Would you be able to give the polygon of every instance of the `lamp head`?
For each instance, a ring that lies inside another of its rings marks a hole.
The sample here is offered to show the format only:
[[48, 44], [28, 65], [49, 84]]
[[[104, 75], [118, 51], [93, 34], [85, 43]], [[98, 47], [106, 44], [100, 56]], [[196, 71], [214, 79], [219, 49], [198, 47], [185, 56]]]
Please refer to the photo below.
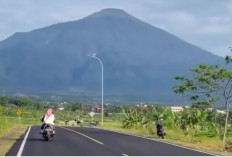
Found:
[[96, 57], [96, 53], [93, 53], [86, 56], [92, 57]]

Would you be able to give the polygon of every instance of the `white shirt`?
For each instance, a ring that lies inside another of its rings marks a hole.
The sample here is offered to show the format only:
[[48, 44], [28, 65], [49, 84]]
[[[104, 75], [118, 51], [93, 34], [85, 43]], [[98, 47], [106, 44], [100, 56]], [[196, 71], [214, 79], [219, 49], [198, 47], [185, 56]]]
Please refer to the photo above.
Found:
[[48, 118], [46, 114], [44, 118], [44, 123], [47, 124], [55, 125], [54, 124], [54, 122], [55, 118], [53, 114], [50, 116]]

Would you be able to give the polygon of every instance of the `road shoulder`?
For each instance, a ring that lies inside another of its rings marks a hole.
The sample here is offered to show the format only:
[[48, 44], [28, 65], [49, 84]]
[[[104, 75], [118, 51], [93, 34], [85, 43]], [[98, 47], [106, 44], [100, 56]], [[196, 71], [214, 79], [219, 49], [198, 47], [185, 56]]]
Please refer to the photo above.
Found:
[[29, 128], [25, 125], [18, 125], [14, 127], [7, 133], [7, 134], [1, 137], [0, 138], [0, 156], [5, 156], [7, 153], [20, 137], [21, 136], [25, 133], [27, 128]]
[[119, 132], [117, 129], [113, 129], [97, 127], [93, 127], [93, 128], [105, 130], [112, 131], [118, 133], [120, 133], [133, 136], [144, 138], [151, 140], [153, 140], [165, 143], [172, 145], [179, 146], [177, 147], [182, 147], [188, 149], [201, 152], [204, 153], [211, 154], [213, 156], [222, 156], [220, 155], [227, 156], [231, 156], [232, 154], [231, 152], [221, 151], [222, 152], [217, 151], [213, 151], [205, 149], [201, 148], [203, 149], [198, 149], [198, 147], [194, 146], [197, 144], [185, 142], [172, 140], [168, 139], [160, 139], [155, 136], [145, 136], [140, 134], [136, 134], [135, 132], [135, 134], [131, 133], [125, 131], [125, 132], [120, 130]]

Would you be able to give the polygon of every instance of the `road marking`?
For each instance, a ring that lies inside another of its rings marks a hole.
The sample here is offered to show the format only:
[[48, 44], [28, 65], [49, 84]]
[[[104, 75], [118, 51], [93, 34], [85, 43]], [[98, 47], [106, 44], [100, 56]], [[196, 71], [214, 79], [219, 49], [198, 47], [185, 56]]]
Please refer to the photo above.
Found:
[[31, 128], [31, 125], [30, 125], [28, 130], [21, 145], [19, 150], [17, 154], [17, 156], [21, 156], [26, 142], [28, 136]]
[[124, 156], [129, 157], [127, 154], [121, 154]]
[[109, 130], [102, 128], [94, 128], [96, 129], [108, 131], [115, 132], [121, 134], [130, 135], [128, 136], [133, 136], [146, 139], [149, 140], [155, 141], [159, 142], [164, 143], [175, 146], [182, 148], [183, 148], [195, 151], [203, 153], [208, 154], [211, 156], [219, 156], [216, 154], [212, 154], [214, 153], [207, 152], [200, 150], [199, 150], [192, 148], [188, 147], [175, 144], [170, 142], [158, 140], [157, 139], [153, 139], [137, 135], [135, 135], [127, 133], [121, 132], [122, 131]]
[[93, 138], [79, 132], [68, 128], [60, 127], [62, 128], [73, 132], [83, 136], [89, 139], [102, 145], [105, 145], [103, 143]]

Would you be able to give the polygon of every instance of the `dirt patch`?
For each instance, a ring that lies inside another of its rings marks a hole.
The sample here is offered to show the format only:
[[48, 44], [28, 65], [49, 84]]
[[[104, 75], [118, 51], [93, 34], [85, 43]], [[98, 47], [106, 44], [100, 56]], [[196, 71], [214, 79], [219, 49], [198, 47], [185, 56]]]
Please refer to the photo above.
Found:
[[5, 156], [6, 154], [10, 149], [19, 137], [24, 133], [25, 133], [25, 132], [27, 128], [27, 126], [23, 125], [18, 125], [14, 127], [5, 135], [0, 137], [0, 156]]

